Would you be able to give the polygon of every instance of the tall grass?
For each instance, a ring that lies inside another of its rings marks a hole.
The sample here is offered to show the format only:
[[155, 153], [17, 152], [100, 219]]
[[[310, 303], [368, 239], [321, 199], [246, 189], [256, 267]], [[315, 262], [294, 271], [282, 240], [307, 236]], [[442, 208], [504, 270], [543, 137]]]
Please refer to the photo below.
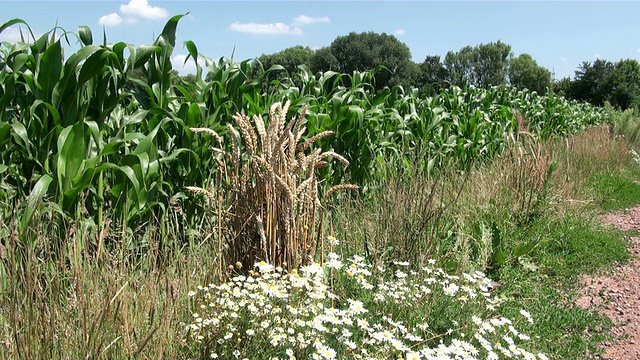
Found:
[[[601, 129], [564, 141], [560, 138], [607, 120], [608, 112], [582, 104], [505, 89], [450, 88], [429, 98], [399, 87], [372, 92], [370, 72], [310, 74], [304, 67], [277, 86], [264, 87], [264, 77], [250, 78], [250, 61], [212, 60], [199, 53], [194, 43], [185, 42], [191, 58], [204, 60], [205, 66], [197, 65], [196, 84], [187, 84], [169, 75], [179, 15], [169, 20], [152, 45], [95, 44], [87, 27], [78, 28], [81, 49], [64, 60], [61, 39], [53, 30], [33, 42], [0, 43], [0, 315], [0, 358], [183, 358], [190, 353], [179, 330], [191, 320], [192, 304], [185, 294], [199, 284], [218, 283], [242, 266], [247, 271], [255, 258], [293, 267], [318, 259], [329, 244], [322, 244], [323, 234], [334, 232], [342, 240], [345, 254], [366, 254], [370, 263], [382, 265], [410, 259], [417, 267], [433, 256], [448, 270], [490, 269], [512, 263], [532, 250], [535, 243], [509, 237], [511, 229], [571, 200], [588, 201], [583, 179], [627, 159], [624, 142]], [[347, 180], [361, 186], [363, 198], [337, 195], [333, 202], [319, 202]], [[290, 101], [289, 111], [300, 115], [287, 124], [285, 107], [271, 107], [278, 101]], [[211, 199], [209, 205], [185, 187], [194, 186]], [[519, 133], [515, 109], [527, 120]], [[24, 21], [12, 20], [0, 26], [0, 31]], [[349, 161], [349, 168], [328, 159]], [[330, 221], [322, 223], [324, 209]]]
[[[493, 161], [465, 172], [458, 171], [454, 168], [449, 171], [430, 174], [419, 171], [392, 173], [378, 185], [372, 199], [344, 201], [333, 209], [333, 220], [339, 236], [345, 239], [353, 253], [369, 255], [372, 262], [384, 264], [397, 259], [405, 259], [419, 266], [424, 265], [427, 258], [437, 258], [446, 269], [465, 271], [496, 268], [528, 254], [535, 246], [535, 242], [510, 238], [515, 230], [539, 218], [569, 211], [586, 211], [584, 207], [593, 201], [594, 193], [591, 187], [595, 178], [625, 166], [632, 160], [627, 141], [611, 134], [609, 126], [603, 125], [565, 139], [541, 141], [526, 135], [521, 135], [521, 140], [511, 142], [504, 152]], [[423, 157], [418, 155], [411, 168], [420, 169]]]

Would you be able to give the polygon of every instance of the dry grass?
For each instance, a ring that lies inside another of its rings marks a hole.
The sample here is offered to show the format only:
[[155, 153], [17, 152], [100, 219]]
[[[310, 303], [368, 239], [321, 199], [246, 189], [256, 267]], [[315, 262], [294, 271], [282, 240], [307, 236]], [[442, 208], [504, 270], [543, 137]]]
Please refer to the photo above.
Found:
[[[323, 239], [323, 228], [324, 208], [320, 200], [339, 190], [356, 189], [356, 186], [347, 184], [335, 186], [323, 195], [319, 193], [319, 184], [316, 171], [326, 165], [329, 157], [348, 165], [348, 161], [339, 154], [317, 148], [311, 149], [314, 142], [322, 138], [333, 135], [333, 131], [325, 131], [307, 140], [303, 140], [305, 109], [290, 121], [286, 120], [289, 104], [276, 103], [271, 107], [267, 125], [261, 116], [257, 115], [250, 119], [247, 115], [237, 114], [233, 117], [235, 126], [229, 123], [228, 128], [231, 135], [231, 153], [217, 150], [221, 155], [217, 182], [208, 190], [190, 186], [189, 190], [206, 194], [212, 202], [218, 201], [215, 212], [219, 220], [217, 229], [219, 249], [226, 251], [226, 258], [232, 263], [239, 262], [250, 267], [255, 261], [264, 260], [271, 264], [288, 268], [295, 268], [312, 260]], [[196, 132], [204, 132], [214, 135], [222, 145], [222, 139], [210, 129], [191, 129]]]
[[558, 201], [585, 201], [592, 198], [594, 194], [584, 193], [582, 189], [587, 188], [586, 183], [599, 172], [609, 172], [620, 168], [630, 160], [629, 143], [623, 138], [612, 133], [609, 126], [603, 125], [586, 131], [557, 144], [556, 150], [557, 154], [556, 159], [560, 170], [556, 176], [553, 186]]
[[522, 119], [517, 141], [513, 139], [503, 154], [490, 163], [465, 173], [450, 171], [432, 177], [418, 173], [397, 175], [384, 182], [371, 202], [342, 203], [334, 212], [345, 233], [339, 235], [353, 244], [354, 252], [367, 253], [373, 261], [385, 262], [391, 259], [406, 259], [415, 264], [421, 264], [430, 257], [449, 259], [461, 270], [484, 269], [490, 264], [493, 252], [494, 224], [521, 226], [550, 211], [567, 211], [585, 207], [593, 197], [589, 183], [597, 174], [621, 167], [629, 160], [628, 143], [619, 137], [612, 136], [607, 125], [593, 128], [564, 140], [556, 139], [541, 143], [526, 132], [526, 123]]
[[[42, 213], [34, 229], [34, 238], [41, 241], [23, 243], [17, 237], [16, 223], [6, 224], [15, 230], [5, 244], [5, 258], [0, 264], [0, 274], [5, 275], [0, 299], [0, 359], [115, 359], [136, 358], [143, 359], [184, 358], [180, 322], [190, 319], [190, 299], [184, 295], [196, 285], [213, 281], [215, 275], [210, 267], [204, 265], [217, 260], [214, 248], [201, 243], [191, 251], [185, 249], [174, 252], [172, 261], [162, 265], [156, 260], [162, 257], [156, 245], [143, 250], [120, 246], [130, 240], [130, 234], [110, 234], [106, 240], [108, 244], [98, 257], [90, 248], [95, 242], [100, 232], [84, 232], [80, 224], [71, 224], [69, 229], [63, 229], [68, 236], [61, 249], [52, 248], [44, 239], [59, 236], [59, 219], [48, 219]], [[151, 229], [159, 225], [149, 226], [147, 241], [151, 244], [160, 244], [159, 234]]]
[[628, 145], [624, 140], [611, 135], [608, 125], [589, 129], [584, 132], [563, 140], [553, 140], [543, 143], [527, 137], [521, 137], [520, 141], [514, 143], [494, 162], [473, 172], [470, 176], [468, 189], [464, 194], [462, 202], [472, 208], [471, 204], [486, 204], [492, 201], [496, 202], [512, 213], [516, 218], [525, 219], [535, 211], [540, 201], [545, 201], [549, 206], [559, 202], [580, 203], [588, 202], [594, 195], [586, 192], [588, 183], [597, 173], [619, 168], [629, 160]]

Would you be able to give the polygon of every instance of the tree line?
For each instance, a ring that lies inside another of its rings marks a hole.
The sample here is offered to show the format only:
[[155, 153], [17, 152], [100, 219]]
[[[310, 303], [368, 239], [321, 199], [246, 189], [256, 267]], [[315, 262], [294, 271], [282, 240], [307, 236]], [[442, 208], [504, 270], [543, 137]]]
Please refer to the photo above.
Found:
[[263, 54], [252, 62], [252, 75], [256, 77], [276, 64], [280, 70], [269, 72], [269, 81], [276, 84], [294, 74], [298, 66], [305, 65], [313, 72], [335, 71], [345, 73], [356, 71], [375, 70], [374, 84], [377, 90], [398, 85], [431, 93], [453, 86], [473, 85], [478, 87], [509, 86], [545, 94], [550, 91], [566, 97], [601, 106], [608, 102], [615, 107], [624, 109], [640, 106], [640, 64], [634, 59], [621, 60], [615, 63], [599, 59], [593, 62], [584, 61], [578, 68], [573, 78], [564, 78], [553, 82], [551, 71], [539, 65], [531, 55], [525, 53], [515, 56], [510, 45], [499, 41], [464, 47], [457, 51], [449, 51], [443, 59], [437, 55], [429, 55], [420, 63], [413, 62], [410, 48], [394, 36], [384, 33], [366, 32], [360, 33], [352, 32], [347, 35], [338, 37], [328, 46], [316, 50], [302, 46], [294, 46], [272, 54]]

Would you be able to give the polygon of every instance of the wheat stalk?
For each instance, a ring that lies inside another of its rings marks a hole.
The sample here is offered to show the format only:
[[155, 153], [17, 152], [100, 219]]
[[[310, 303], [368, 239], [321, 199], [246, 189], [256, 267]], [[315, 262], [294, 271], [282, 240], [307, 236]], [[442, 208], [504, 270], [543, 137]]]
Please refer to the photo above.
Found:
[[310, 145], [319, 140], [326, 137], [334, 135], [336, 133], [333, 131], [327, 130], [315, 135], [309, 139], [302, 143], [298, 145], [297, 150], [298, 151], [303, 151], [307, 149]]
[[191, 186], [185, 186], [184, 188], [189, 191], [205, 195], [213, 202], [215, 202], [215, 194], [211, 191], [199, 187]]
[[194, 133], [205, 133], [210, 135], [215, 138], [218, 143], [221, 144], [222, 144], [222, 138], [214, 130], [207, 128], [188, 128]]
[[[332, 151], [323, 152], [318, 148], [308, 151], [314, 142], [331, 135], [333, 131], [324, 131], [302, 142], [305, 130], [304, 119], [306, 108], [287, 122], [286, 117], [290, 104], [274, 103], [270, 108], [268, 123], [258, 114], [250, 117], [238, 113], [232, 117], [235, 122], [227, 124], [230, 140], [230, 150], [211, 146], [210, 150], [222, 154], [221, 158], [216, 158], [218, 169], [218, 189], [207, 190], [197, 187], [185, 187], [190, 191], [206, 195], [213, 201], [218, 193], [218, 213], [224, 212], [225, 225], [221, 223], [223, 216], [218, 216], [218, 238], [224, 237], [226, 253], [230, 261], [239, 261], [246, 263], [264, 260], [276, 265], [292, 268], [308, 262], [321, 237], [324, 209], [318, 194], [318, 182], [316, 171], [327, 164], [328, 157], [348, 165], [344, 157]], [[357, 189], [355, 185], [344, 184], [333, 187], [325, 194], [325, 198], [338, 190]], [[214, 130], [203, 128], [193, 128], [192, 132], [211, 134], [222, 145], [222, 140]], [[226, 204], [222, 207], [222, 193]], [[227, 168], [233, 169], [227, 174]]]
[[325, 193], [325, 197], [329, 197], [332, 194], [338, 191], [345, 190], [356, 190], [360, 188], [359, 186], [352, 184], [340, 184], [332, 187]]

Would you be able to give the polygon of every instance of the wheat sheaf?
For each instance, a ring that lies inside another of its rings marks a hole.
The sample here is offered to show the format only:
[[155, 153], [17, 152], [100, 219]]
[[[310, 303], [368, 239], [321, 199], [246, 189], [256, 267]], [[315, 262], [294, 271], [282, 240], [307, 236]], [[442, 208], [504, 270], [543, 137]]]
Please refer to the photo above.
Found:
[[213, 204], [217, 202], [218, 227], [217, 231], [220, 250], [226, 252], [227, 261], [238, 261], [251, 265], [256, 261], [262, 260], [286, 268], [294, 268], [312, 261], [323, 238], [324, 207], [321, 201], [337, 191], [358, 189], [357, 185], [343, 184], [334, 186], [323, 194], [319, 194], [319, 181], [317, 177], [317, 170], [327, 165], [331, 158], [349, 166], [344, 157], [334, 152], [311, 147], [318, 140], [333, 135], [334, 131], [324, 131], [308, 139], [303, 139], [306, 129], [304, 125], [305, 107], [288, 122], [286, 118], [290, 103], [277, 103], [271, 106], [267, 124], [261, 115], [255, 115], [251, 118], [239, 113], [233, 116], [233, 122], [227, 125], [231, 142], [230, 152], [225, 151], [222, 137], [213, 130], [206, 128], [191, 128], [191, 132], [210, 134], [221, 147], [211, 149], [220, 154], [217, 183], [208, 190], [198, 187], [185, 187], [190, 191], [207, 195]]

